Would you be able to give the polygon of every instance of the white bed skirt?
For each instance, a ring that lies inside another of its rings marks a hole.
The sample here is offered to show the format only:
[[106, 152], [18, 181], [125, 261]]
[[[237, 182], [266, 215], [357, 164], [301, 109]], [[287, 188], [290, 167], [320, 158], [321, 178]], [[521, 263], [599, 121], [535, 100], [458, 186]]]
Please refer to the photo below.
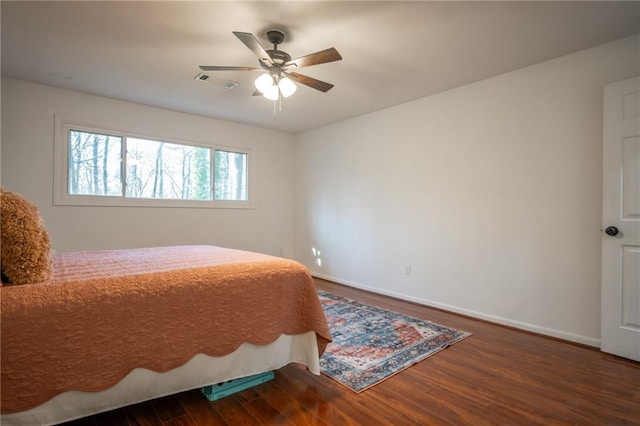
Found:
[[94, 392], [68, 391], [39, 406], [26, 411], [2, 415], [0, 419], [1, 426], [27, 426], [56, 424], [148, 400], [176, 393], [254, 374], [278, 369], [292, 362], [305, 364], [313, 374], [320, 374], [317, 340], [314, 331], [293, 336], [282, 335], [274, 342], [268, 345], [260, 346], [247, 343], [241, 345], [234, 353], [221, 357], [212, 357], [201, 354], [196, 355], [184, 365], [164, 373], [159, 373], [141, 368], [135, 369], [116, 385], [104, 391]]

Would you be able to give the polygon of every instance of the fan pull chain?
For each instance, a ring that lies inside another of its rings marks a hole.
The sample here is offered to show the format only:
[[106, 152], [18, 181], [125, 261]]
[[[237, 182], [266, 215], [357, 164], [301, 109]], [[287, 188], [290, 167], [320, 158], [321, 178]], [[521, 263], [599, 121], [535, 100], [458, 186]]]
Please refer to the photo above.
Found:
[[282, 101], [283, 97], [282, 94], [278, 88], [278, 99], [273, 101], [273, 120], [275, 123], [276, 119], [277, 113], [282, 111]]

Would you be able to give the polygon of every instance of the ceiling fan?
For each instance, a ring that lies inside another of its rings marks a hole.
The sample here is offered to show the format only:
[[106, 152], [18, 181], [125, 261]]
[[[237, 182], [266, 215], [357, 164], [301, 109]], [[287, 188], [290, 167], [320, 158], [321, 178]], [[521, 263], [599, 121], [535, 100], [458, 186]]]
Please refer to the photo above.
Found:
[[278, 45], [284, 41], [285, 36], [283, 32], [276, 30], [271, 30], [266, 33], [269, 41], [273, 45], [273, 49], [265, 50], [253, 34], [244, 32], [232, 32], [242, 42], [257, 56], [260, 67], [228, 66], [199, 66], [202, 71], [267, 71], [256, 79], [255, 83], [257, 91], [253, 95], [262, 95], [268, 99], [273, 100], [290, 96], [296, 91], [296, 86], [291, 80], [323, 92], [330, 90], [335, 85], [290, 71], [294, 69], [326, 63], [341, 60], [342, 58], [338, 51], [333, 47], [294, 59], [287, 53], [278, 49]]

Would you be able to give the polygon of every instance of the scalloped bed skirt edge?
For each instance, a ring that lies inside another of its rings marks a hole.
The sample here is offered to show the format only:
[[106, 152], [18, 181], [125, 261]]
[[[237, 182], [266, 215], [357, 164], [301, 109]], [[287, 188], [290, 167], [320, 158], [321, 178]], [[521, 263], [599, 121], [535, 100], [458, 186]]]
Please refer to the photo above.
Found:
[[141, 368], [135, 369], [116, 385], [111, 388], [98, 392], [69, 391], [59, 395], [39, 406], [25, 411], [1, 415], [0, 422], [3, 426], [17, 426], [48, 425], [64, 422], [148, 400], [184, 391], [264, 372], [278, 369], [290, 363], [299, 363], [305, 365], [312, 374], [320, 375], [317, 337], [314, 331], [291, 336], [282, 334], [274, 343], [260, 346], [248, 343], [244, 343], [235, 351], [225, 356], [215, 358], [200, 353], [183, 365], [167, 372], [160, 373]]

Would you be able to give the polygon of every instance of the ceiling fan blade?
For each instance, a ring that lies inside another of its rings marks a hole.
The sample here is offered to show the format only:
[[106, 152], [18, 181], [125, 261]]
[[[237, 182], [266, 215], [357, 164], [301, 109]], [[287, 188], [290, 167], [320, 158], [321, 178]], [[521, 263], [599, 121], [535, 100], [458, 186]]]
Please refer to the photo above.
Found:
[[238, 38], [258, 57], [260, 61], [270, 66], [274, 64], [272, 59], [266, 51], [260, 44], [253, 34], [249, 33], [241, 32], [235, 32], [234, 30], [233, 34]]
[[293, 72], [283, 72], [287, 75], [296, 81], [296, 82], [310, 87], [323, 92], [327, 92], [329, 90], [334, 87], [334, 85], [326, 82], [322, 81], [300, 74]]
[[342, 58], [341, 56], [335, 48], [332, 47], [327, 49], [307, 55], [297, 58], [287, 62], [283, 65], [283, 69], [291, 66], [295, 66], [299, 68], [321, 64], [341, 60]]
[[263, 70], [260, 68], [256, 67], [234, 66], [199, 66], [199, 68], [203, 71], [246, 71]]
[[256, 89], [253, 93], [252, 96], [263, 96], [263, 93]]

